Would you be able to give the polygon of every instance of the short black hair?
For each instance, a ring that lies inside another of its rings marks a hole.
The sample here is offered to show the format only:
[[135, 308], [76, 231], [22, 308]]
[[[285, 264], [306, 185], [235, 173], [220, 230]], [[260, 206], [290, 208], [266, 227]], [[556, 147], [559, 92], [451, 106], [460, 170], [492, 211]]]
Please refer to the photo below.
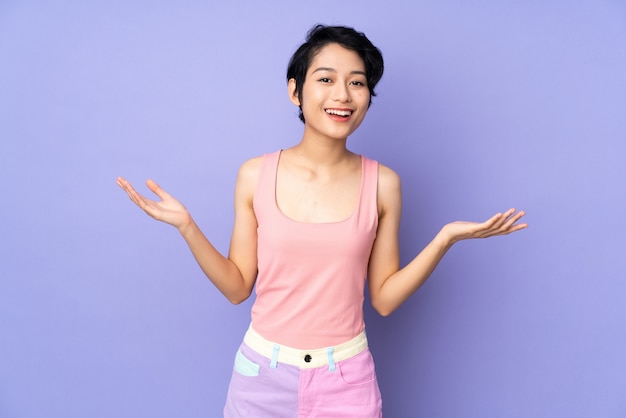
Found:
[[[290, 59], [287, 70], [287, 81], [293, 78], [296, 84], [296, 89], [300, 102], [302, 102], [302, 88], [308, 70], [315, 55], [325, 46], [331, 43], [336, 43], [349, 50], [356, 52], [364, 62], [367, 82], [370, 93], [370, 106], [372, 97], [376, 96], [374, 89], [382, 77], [384, 69], [384, 64], [381, 51], [362, 33], [350, 27], [340, 26], [329, 26], [317, 24], [307, 34], [306, 41], [296, 51]], [[304, 116], [300, 105], [299, 118], [304, 122]]]

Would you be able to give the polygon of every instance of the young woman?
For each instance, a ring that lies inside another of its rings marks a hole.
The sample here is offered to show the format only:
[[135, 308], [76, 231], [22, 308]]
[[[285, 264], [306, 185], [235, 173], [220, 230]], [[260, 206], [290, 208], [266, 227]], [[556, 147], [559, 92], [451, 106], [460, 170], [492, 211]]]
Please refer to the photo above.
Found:
[[237, 354], [224, 412], [226, 417], [381, 417], [382, 404], [372, 358], [368, 349], [362, 310], [366, 277], [373, 307], [382, 315], [390, 314], [421, 286], [450, 247], [460, 240], [508, 234], [528, 227], [518, 222], [524, 213], [511, 209], [482, 223], [456, 222], [445, 225], [429, 244], [407, 265], [400, 269], [398, 239], [401, 208], [400, 180], [393, 170], [347, 149], [347, 139], [361, 124], [371, 103], [375, 87], [384, 72], [381, 52], [361, 33], [351, 28], [318, 25], [310, 31], [306, 41], [291, 58], [287, 74], [289, 98], [299, 109], [304, 131], [300, 142], [292, 147], [249, 160], [240, 167], [235, 191], [235, 220], [228, 257], [221, 255], [205, 237], [183, 205], [149, 179], [146, 186], [161, 200], [152, 201], [137, 193], [128, 181], [119, 177], [118, 184], [139, 207], [152, 217], [176, 227], [187, 243], [204, 273], [232, 303], [239, 303], [248, 298], [256, 284], [256, 299], [251, 311], [251, 325]]

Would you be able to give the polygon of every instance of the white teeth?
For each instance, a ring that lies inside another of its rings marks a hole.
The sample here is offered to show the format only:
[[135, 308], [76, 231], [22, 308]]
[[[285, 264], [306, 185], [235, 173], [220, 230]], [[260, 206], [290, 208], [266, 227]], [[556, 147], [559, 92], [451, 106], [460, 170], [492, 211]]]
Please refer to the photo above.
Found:
[[347, 110], [327, 109], [326, 109], [326, 113], [346, 117], [351, 115], [353, 111]]

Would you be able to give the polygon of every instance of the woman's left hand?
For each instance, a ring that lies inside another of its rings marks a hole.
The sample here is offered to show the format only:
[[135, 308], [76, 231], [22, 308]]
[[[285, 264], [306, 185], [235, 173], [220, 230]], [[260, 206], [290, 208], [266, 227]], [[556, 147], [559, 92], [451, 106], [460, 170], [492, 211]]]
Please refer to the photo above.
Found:
[[504, 213], [499, 213], [482, 223], [472, 222], [458, 221], [450, 223], [444, 226], [440, 233], [452, 244], [461, 240], [477, 238], [484, 238], [501, 235], [505, 235], [527, 228], [529, 224], [523, 223], [516, 223], [525, 215], [525, 211], [517, 211], [513, 207]]

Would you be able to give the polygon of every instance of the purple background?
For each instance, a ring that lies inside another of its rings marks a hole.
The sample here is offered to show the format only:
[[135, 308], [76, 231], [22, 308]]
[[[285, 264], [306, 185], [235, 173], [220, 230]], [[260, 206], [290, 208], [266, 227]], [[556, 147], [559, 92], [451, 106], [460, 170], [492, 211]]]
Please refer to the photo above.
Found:
[[347, 24], [365, 32], [383, 51], [387, 69], [367, 119], [349, 143], [352, 148], [393, 167], [403, 177], [404, 207], [401, 236], [403, 262], [408, 262], [446, 222], [458, 219], [481, 220], [512, 205], [527, 210], [530, 229], [509, 237], [462, 243], [452, 250], [424, 287], [389, 318], [381, 318], [366, 305], [366, 319], [388, 417], [626, 417], [626, 259], [624, 255], [626, 154], [626, 5], [622, 0], [542, 1], [270, 2], [59, 1], [53, 2], [2, 0], [0, 8], [0, 417], [220, 417], [235, 350], [248, 323], [251, 300], [233, 307], [205, 279], [176, 231], [141, 214], [115, 185], [115, 176], [124, 175], [146, 192], [142, 182], [150, 176], [183, 201], [218, 248], [226, 252], [232, 223], [233, 187], [238, 166], [248, 158], [296, 143], [303, 129], [288, 98], [284, 76], [287, 61], [313, 23]]

